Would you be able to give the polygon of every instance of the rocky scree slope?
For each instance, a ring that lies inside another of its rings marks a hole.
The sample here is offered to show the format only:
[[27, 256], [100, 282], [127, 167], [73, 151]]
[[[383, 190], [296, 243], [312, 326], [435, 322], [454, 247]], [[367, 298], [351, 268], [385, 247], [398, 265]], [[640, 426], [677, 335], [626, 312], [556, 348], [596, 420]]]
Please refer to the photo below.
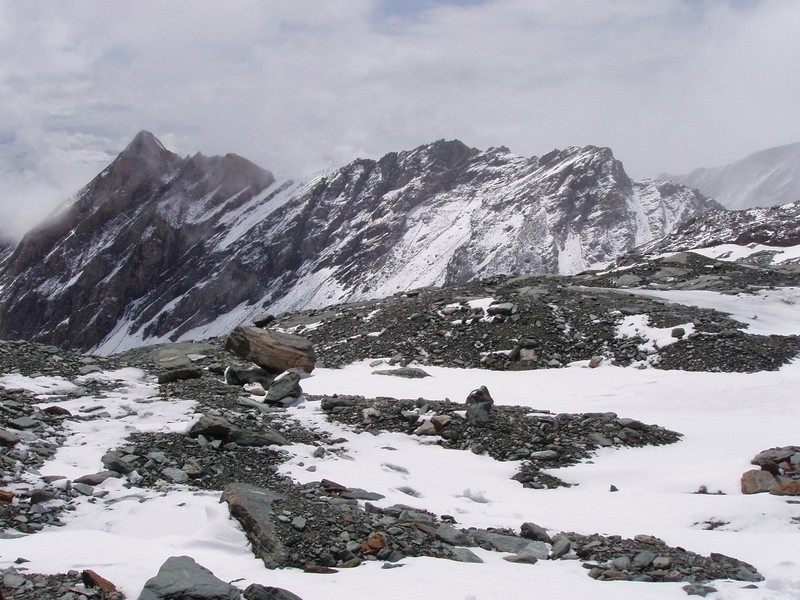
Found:
[[[347, 437], [333, 439], [322, 430], [305, 428], [280, 407], [259, 404], [239, 386], [223, 382], [225, 370], [253, 368], [224, 353], [222, 339], [203, 343], [142, 348], [108, 358], [81, 355], [49, 346], [20, 342], [0, 342], [0, 373], [60, 376], [79, 385], [68, 392], [43, 396], [11, 389], [0, 389], [3, 487], [15, 490], [0, 503], [0, 521], [5, 532], [33, 535], [42, 528], [59, 525], [63, 511], [75, 510], [77, 499], [85, 496], [102, 505], [105, 501], [104, 479], [121, 478], [130, 490], [142, 489], [163, 492], [186, 484], [197, 490], [219, 491], [253, 543], [253, 550], [269, 568], [291, 566], [322, 574], [357, 566], [364, 561], [385, 561], [388, 565], [408, 556], [425, 556], [480, 563], [471, 546], [511, 553], [507, 560], [533, 564], [539, 560], [582, 559], [590, 577], [602, 580], [682, 581], [692, 588], [719, 577], [759, 582], [762, 578], [755, 567], [724, 555], [701, 556], [644, 534], [635, 538], [547, 531], [533, 523], [522, 523], [519, 530], [461, 528], [453, 516], [432, 514], [410, 488], [408, 504], [380, 508], [370, 503], [381, 495], [323, 480], [300, 485], [280, 474], [278, 468], [289, 456], [280, 446], [297, 442], [316, 446], [315, 456], [347, 454]], [[611, 413], [571, 415], [517, 407], [489, 407], [485, 419], [471, 420], [469, 404], [466, 423], [455, 413], [466, 406], [458, 402], [410, 401], [337, 396], [308, 397], [332, 418], [357, 430], [390, 431], [427, 436], [450, 448], [488, 454], [499, 460], [524, 460], [517, 478], [530, 488], [549, 488], [563, 484], [539, 470], [584, 459], [600, 446], [674, 443], [680, 434]], [[113, 379], [87, 380], [81, 374], [135, 366], [164, 382], [158, 391], [161, 398], [195, 398], [201, 418], [188, 434], [136, 433], [104, 455], [97, 471], [71, 481], [57, 476], [39, 477], [36, 468], [64, 442], [65, 422], [107, 418], [100, 412], [88, 409], [75, 414], [58, 408], [59, 400], [82, 396], [90, 407], [93, 398], [120, 384]], [[4, 573], [0, 589], [7, 598], [48, 598], [54, 592], [116, 599], [119, 594], [80, 587], [75, 573], [44, 577], [26, 572], [23, 562]], [[163, 356], [183, 355], [198, 372], [182, 380], [164, 376]], [[235, 428], [258, 437], [270, 430], [270, 439], [258, 444], [237, 443], [226, 434]], [[417, 428], [434, 412], [438, 429], [422, 434]], [[254, 510], [247, 497], [270, 497], [270, 504]], [[204, 420], [215, 420], [215, 427], [198, 430]]]
[[359, 160], [303, 186], [277, 181], [267, 172], [236, 156], [180, 158], [166, 150], [152, 135], [143, 131], [119, 157], [78, 195], [73, 205], [26, 237], [4, 263], [0, 277], [0, 335], [109, 353], [150, 342], [224, 335], [231, 326], [267, 309], [273, 312], [378, 297], [424, 285], [453, 285], [500, 273], [572, 273], [608, 260], [671, 231], [679, 222], [719, 205], [689, 189], [670, 182], [632, 181], [608, 148], [571, 148], [528, 159], [516, 156], [503, 147], [480, 151], [456, 141], [440, 141], [405, 152], [390, 153], [379, 160]]
[[[620, 365], [641, 364], [659, 368], [704, 371], [748, 372], [776, 369], [800, 353], [800, 339], [796, 336], [767, 336], [748, 334], [744, 325], [717, 311], [668, 303], [635, 293], [637, 287], [652, 289], [705, 290], [735, 294], [776, 286], [797, 286], [800, 275], [796, 270], [764, 268], [716, 260], [696, 254], [681, 253], [653, 260], [630, 256], [631, 263], [615, 270], [570, 276], [516, 277], [499, 276], [452, 288], [422, 288], [379, 300], [286, 313], [267, 325], [303, 335], [313, 341], [320, 363], [335, 367], [368, 358], [388, 358], [392, 363], [506, 369], [559, 368], [576, 360], [606, 360]], [[650, 326], [667, 330], [674, 343], [656, 348], [641, 335], [620, 336], [620, 327], [628, 318], [645, 317]]]

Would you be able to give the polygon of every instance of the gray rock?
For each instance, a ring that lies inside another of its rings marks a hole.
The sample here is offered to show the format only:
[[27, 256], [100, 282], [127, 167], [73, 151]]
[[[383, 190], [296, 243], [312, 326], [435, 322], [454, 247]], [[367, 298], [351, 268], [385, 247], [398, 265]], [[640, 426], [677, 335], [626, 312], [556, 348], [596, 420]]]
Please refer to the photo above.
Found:
[[291, 522], [291, 526], [295, 529], [299, 531], [305, 530], [307, 524], [307, 520], [301, 516], [296, 516]]
[[72, 489], [73, 489], [80, 494], [86, 496], [91, 496], [94, 492], [94, 487], [90, 485], [83, 483], [75, 483], [75, 481], [72, 485]]
[[478, 545], [487, 544], [497, 551], [534, 556], [539, 559], [547, 559], [550, 549], [549, 545], [542, 542], [533, 541], [515, 536], [491, 532], [483, 530], [471, 530], [470, 534], [472, 538]]
[[671, 337], [679, 339], [685, 336], [686, 332], [684, 328], [682, 327], [676, 327], [671, 330]]
[[436, 429], [433, 423], [429, 420], [424, 420], [421, 425], [414, 430], [414, 435], [425, 436], [433, 436], [437, 435]]
[[272, 515], [272, 503], [277, 500], [283, 500], [283, 495], [264, 488], [242, 483], [227, 484], [222, 494], [220, 502], [228, 502], [230, 513], [241, 525], [252, 545], [254, 553], [263, 561], [266, 567], [272, 569], [284, 566], [286, 562], [286, 550], [277, 534], [271, 519]]
[[281, 435], [272, 429], [265, 427], [258, 431], [246, 430], [230, 423], [222, 417], [204, 415], [196, 424], [191, 427], [188, 436], [197, 437], [201, 435], [209, 439], [218, 439], [226, 443], [233, 442], [242, 446], [252, 446], [257, 447], [275, 445], [286, 445], [290, 443]]
[[101, 372], [102, 368], [96, 364], [91, 364], [79, 368], [79, 375], [87, 375], [92, 373]]
[[104, 467], [108, 470], [123, 474], [131, 473], [134, 469], [134, 467], [127, 458], [123, 457], [119, 452], [111, 451], [105, 454], [101, 457], [101, 461]]
[[93, 474], [85, 475], [75, 479], [72, 484], [83, 484], [93, 486], [101, 485], [107, 478], [119, 478], [121, 473], [111, 470], [106, 470]]
[[789, 461], [794, 454], [800, 451], [800, 447], [796, 446], [785, 446], [787, 447], [774, 448], [760, 452], [751, 460], [751, 464], [759, 466], [766, 466], [772, 464], [778, 464], [785, 461]]
[[249, 368], [243, 368], [231, 366], [225, 370], [224, 375], [226, 383], [239, 387], [248, 384], [259, 383], [267, 390], [275, 379], [276, 376], [259, 367]]
[[303, 394], [300, 384], [301, 376], [295, 372], [287, 372], [276, 378], [268, 389], [264, 402], [270, 404], [276, 404], [288, 398], [298, 398]]
[[173, 482], [179, 484], [188, 482], [189, 476], [187, 473], [180, 469], [172, 467], [167, 467], [161, 471], [164, 476], [168, 478]]
[[244, 591], [244, 596], [245, 600], [302, 600], [302, 598], [287, 590], [281, 588], [259, 585], [261, 584], [250, 584]]
[[373, 374], [378, 375], [386, 375], [413, 379], [429, 377], [431, 376], [421, 368], [407, 367], [402, 367], [395, 369], [386, 369], [373, 371]]
[[460, 562], [471, 563], [483, 563], [483, 560], [473, 552], [467, 548], [463, 547], [454, 547], [451, 551], [453, 556], [453, 560]]
[[690, 584], [682, 587], [682, 588], [688, 595], [692, 595], [704, 597], [711, 593], [717, 592], [717, 589], [712, 586], [705, 585], [699, 584]]
[[518, 311], [517, 305], [513, 303], [509, 302], [503, 302], [490, 305], [487, 309], [487, 314], [491, 316], [496, 315], [510, 316]]
[[7, 425], [13, 428], [21, 430], [28, 429], [32, 429], [40, 425], [40, 422], [27, 416], [23, 416], [8, 420]]
[[552, 549], [549, 558], [555, 560], [560, 558], [568, 554], [572, 548], [572, 542], [567, 536], [560, 534], [552, 537]]
[[19, 436], [14, 433], [9, 431], [5, 429], [0, 428], [0, 444], [6, 446], [12, 446], [19, 442]]
[[169, 557], [159, 570], [156, 576], [147, 581], [140, 595], [138, 600], [240, 600], [240, 590], [214, 576], [211, 571], [200, 565], [188, 556]]
[[604, 447], [612, 446], [613, 442], [608, 438], [604, 435], [598, 432], [592, 432], [587, 435], [587, 439], [591, 442]]
[[358, 488], [351, 488], [339, 494], [341, 498], [359, 500], [376, 501], [385, 498], [385, 496], [378, 493], [368, 491]]
[[531, 522], [526, 522], [521, 525], [521, 529], [520, 533], [523, 538], [546, 543], [551, 543], [551, 538], [545, 528]]
[[636, 555], [633, 559], [633, 565], [639, 569], [644, 569], [650, 566], [657, 557], [657, 555], [651, 551], [647, 550], [643, 550]]
[[617, 571], [625, 571], [631, 568], [632, 562], [631, 558], [628, 556], [621, 556], [613, 559], [611, 562], [613, 569]]
[[466, 414], [466, 420], [470, 425], [480, 427], [486, 425], [491, 419], [491, 410], [494, 402], [477, 402], [475, 403], [468, 404]]
[[535, 451], [530, 453], [530, 458], [540, 460], [557, 460], [559, 457], [559, 453], [555, 450], [543, 450], [541, 451]]
[[169, 369], [158, 374], [158, 383], [162, 384], [185, 380], [198, 379], [202, 377], [202, 370], [195, 367], [188, 367], [182, 368]]
[[451, 525], [445, 524], [441, 524], [435, 529], [434, 533], [438, 539], [453, 546], [469, 546], [473, 545], [472, 540], [465, 534]]

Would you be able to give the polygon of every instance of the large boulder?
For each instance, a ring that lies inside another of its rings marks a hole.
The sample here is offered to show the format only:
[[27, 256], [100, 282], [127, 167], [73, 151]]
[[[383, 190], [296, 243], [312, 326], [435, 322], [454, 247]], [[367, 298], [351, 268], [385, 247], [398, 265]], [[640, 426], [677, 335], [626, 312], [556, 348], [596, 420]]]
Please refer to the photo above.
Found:
[[225, 344], [225, 349], [240, 358], [254, 363], [271, 373], [278, 374], [290, 369], [298, 369], [306, 373], [311, 373], [315, 366], [316, 358], [312, 344], [308, 339], [296, 335], [261, 329], [257, 327], [237, 326], [228, 337]]
[[273, 569], [285, 566], [287, 555], [285, 547], [277, 535], [275, 527], [272, 521], [272, 503], [284, 497], [280, 494], [267, 489], [243, 483], [231, 483], [226, 486], [219, 502], [228, 502], [230, 515], [239, 522], [252, 546], [254, 554], [262, 560], [267, 568]]
[[186, 556], [169, 557], [159, 570], [156, 576], [147, 581], [140, 595], [138, 600], [240, 600], [241, 594], [239, 589], [215, 577], [211, 571], [200, 565], [190, 557]]
[[[231, 423], [222, 417], [205, 415], [189, 429], [188, 436], [195, 438], [201, 435], [209, 439], [218, 439], [225, 443], [233, 442], [241, 446], [260, 447], [274, 445], [282, 446], [288, 445], [289, 441], [276, 431], [264, 426], [257, 430], [244, 429]], [[107, 466], [110, 470], [114, 467]]]

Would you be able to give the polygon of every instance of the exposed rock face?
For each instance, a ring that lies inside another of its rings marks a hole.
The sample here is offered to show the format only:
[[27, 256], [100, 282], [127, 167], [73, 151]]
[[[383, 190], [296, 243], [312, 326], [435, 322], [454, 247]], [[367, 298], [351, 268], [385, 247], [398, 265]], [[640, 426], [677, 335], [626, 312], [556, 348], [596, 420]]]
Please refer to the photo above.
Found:
[[[158, 312], [152, 302], [162, 305], [197, 282], [183, 267], [190, 257], [203, 261], [207, 255], [204, 242], [217, 227], [224, 227], [224, 218], [274, 183], [273, 175], [238, 156], [206, 157], [199, 154], [183, 159], [165, 149], [153, 135], [142, 131], [109, 167], [78, 193], [76, 202], [24, 237], [5, 264], [0, 280], [4, 286], [0, 306], [0, 337], [45, 340], [67, 347], [88, 348], [109, 335], [126, 312], [135, 312], [142, 327]], [[212, 311], [216, 302], [211, 294], [208, 305], [194, 310]], [[239, 289], [235, 278], [228, 278], [226, 284]]]
[[497, 273], [573, 273], [606, 261], [672, 230], [679, 222], [718, 205], [690, 189], [668, 182], [633, 182], [608, 148], [570, 148], [530, 159], [516, 156], [503, 147], [480, 151], [456, 141], [440, 141], [406, 152], [388, 154], [378, 161], [358, 160], [304, 186], [276, 183], [272, 175], [237, 156], [180, 158], [166, 150], [151, 134], [141, 133], [121, 155], [79, 194], [74, 204], [51, 222], [30, 233], [8, 259], [0, 276], [0, 333], [1, 337], [33, 339], [83, 349], [110, 352], [164, 339], [197, 338], [228, 333], [230, 325], [264, 313], [382, 296], [422, 285], [454, 285]]

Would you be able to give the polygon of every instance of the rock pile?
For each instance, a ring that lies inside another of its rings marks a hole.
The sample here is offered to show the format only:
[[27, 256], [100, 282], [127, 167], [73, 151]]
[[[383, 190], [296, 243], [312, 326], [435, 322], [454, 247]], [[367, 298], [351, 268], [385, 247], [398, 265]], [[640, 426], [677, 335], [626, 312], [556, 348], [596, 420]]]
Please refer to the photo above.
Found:
[[567, 485], [562, 481], [541, 471], [574, 464], [589, 457], [598, 447], [659, 445], [678, 442], [680, 434], [655, 425], [648, 425], [631, 418], [620, 417], [614, 413], [554, 414], [549, 411], [512, 406], [493, 406], [488, 389], [482, 387], [469, 395], [465, 404], [423, 400], [399, 400], [391, 398], [368, 399], [358, 396], [311, 396], [308, 400], [319, 400], [323, 409], [331, 419], [347, 424], [359, 431], [379, 432], [388, 431], [435, 437], [442, 447], [488, 454], [497, 460], [523, 461], [515, 478], [525, 486], [540, 489]]
[[743, 494], [768, 493], [776, 495], [793, 496], [800, 496], [800, 446], [786, 446], [762, 451], [751, 460], [751, 464], [759, 466], [760, 469], [747, 471], [742, 475], [741, 488]]
[[[332, 368], [367, 358], [390, 358], [392, 363], [517, 370], [559, 368], [571, 362], [602, 357], [608, 363], [625, 366], [646, 360], [658, 368], [700, 371], [746, 372], [777, 369], [800, 353], [799, 336], [756, 336], [739, 331], [743, 325], [716, 311], [673, 304], [616, 290], [641, 284], [652, 289], [670, 289], [681, 278], [689, 289], [719, 289], [711, 281], [734, 285], [734, 291], [751, 291], [749, 269], [692, 255], [683, 264], [671, 264], [667, 258], [640, 268], [602, 274], [590, 273], [567, 278], [547, 277], [493, 277], [473, 284], [451, 288], [426, 288], [380, 300], [282, 315], [270, 323], [270, 327], [302, 334], [314, 343], [320, 363]], [[617, 338], [617, 328], [624, 318], [633, 315], [647, 315], [653, 327], [670, 328], [691, 324], [695, 330], [653, 354], [640, 348], [645, 340], [640, 337]], [[644, 276], [644, 268], [652, 272], [649, 279]]]

